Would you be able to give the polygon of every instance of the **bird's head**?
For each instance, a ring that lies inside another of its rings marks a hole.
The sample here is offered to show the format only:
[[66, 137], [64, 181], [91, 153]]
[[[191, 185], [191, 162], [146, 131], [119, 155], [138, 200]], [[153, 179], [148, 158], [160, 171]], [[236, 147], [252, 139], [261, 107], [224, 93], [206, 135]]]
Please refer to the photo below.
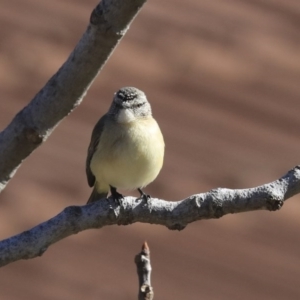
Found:
[[151, 116], [152, 113], [150, 104], [147, 99], [145, 93], [138, 89], [133, 87], [123, 87], [119, 91], [115, 93], [112, 104], [109, 110], [109, 114], [114, 116], [117, 122], [122, 123], [128, 123], [140, 118], [145, 118]]

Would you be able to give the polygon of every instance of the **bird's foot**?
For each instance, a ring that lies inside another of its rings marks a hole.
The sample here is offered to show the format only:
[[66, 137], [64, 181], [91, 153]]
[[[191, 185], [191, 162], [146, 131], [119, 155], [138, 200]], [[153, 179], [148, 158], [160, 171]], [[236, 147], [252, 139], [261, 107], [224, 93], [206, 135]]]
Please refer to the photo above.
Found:
[[121, 200], [125, 199], [123, 198], [125, 197], [121, 194], [117, 192], [117, 189], [111, 186], [110, 188], [111, 190], [111, 194], [115, 202], [120, 205], [121, 204]]
[[148, 203], [151, 198], [151, 196], [143, 192], [141, 188], [138, 188], [139, 194], [140, 192], [140, 197], [137, 199], [141, 199], [147, 202]]

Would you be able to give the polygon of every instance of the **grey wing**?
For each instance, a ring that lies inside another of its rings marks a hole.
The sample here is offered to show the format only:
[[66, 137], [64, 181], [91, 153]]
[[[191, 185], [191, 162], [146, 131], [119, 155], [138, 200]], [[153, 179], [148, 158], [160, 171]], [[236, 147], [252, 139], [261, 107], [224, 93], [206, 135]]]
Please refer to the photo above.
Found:
[[90, 187], [94, 186], [95, 182], [95, 177], [90, 168], [90, 165], [92, 157], [96, 150], [98, 145], [104, 128], [107, 115], [102, 116], [95, 126], [92, 133], [90, 144], [88, 148], [88, 150], [86, 162], [86, 172], [88, 183]]

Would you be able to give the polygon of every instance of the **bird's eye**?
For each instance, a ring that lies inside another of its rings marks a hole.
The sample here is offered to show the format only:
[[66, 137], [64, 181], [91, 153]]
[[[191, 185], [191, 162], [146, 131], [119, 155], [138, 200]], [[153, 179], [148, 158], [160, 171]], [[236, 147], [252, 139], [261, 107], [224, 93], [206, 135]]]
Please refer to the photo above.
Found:
[[140, 104], [136, 104], [135, 107], [139, 108], [145, 104], [143, 103], [138, 103]]

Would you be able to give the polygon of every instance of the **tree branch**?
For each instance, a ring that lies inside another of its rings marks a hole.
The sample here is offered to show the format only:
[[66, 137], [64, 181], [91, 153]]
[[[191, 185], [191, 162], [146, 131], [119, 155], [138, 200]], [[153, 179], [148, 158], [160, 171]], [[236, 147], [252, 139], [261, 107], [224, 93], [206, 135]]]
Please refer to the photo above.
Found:
[[68, 236], [87, 229], [96, 228], [100, 228], [104, 226], [116, 224], [121, 225], [126, 225], [138, 222], [163, 225], [172, 230], [180, 230], [184, 229], [186, 225], [197, 220], [217, 218], [230, 213], [237, 213], [258, 210], [267, 210], [274, 211], [281, 208], [285, 200], [299, 193], [300, 191], [300, 164], [278, 180], [255, 188], [234, 190], [223, 188], [214, 189], [206, 193], [193, 195], [183, 200], [176, 202], [171, 202], [152, 198], [148, 203], [142, 200], [131, 197], [125, 197], [120, 206], [111, 197], [107, 201], [102, 200], [83, 206], [71, 206], [64, 209], [61, 213], [49, 220], [29, 230], [0, 242], [0, 267], [20, 259], [27, 259], [42, 255], [50, 245]]
[[135, 262], [137, 267], [137, 271], [139, 280], [139, 289], [138, 300], [153, 300], [154, 296], [153, 288], [151, 285], [151, 273], [152, 269], [150, 259], [150, 250], [148, 245], [145, 241], [142, 247], [142, 251], [139, 254], [135, 256]]
[[4, 189], [8, 182], [13, 176], [23, 160], [43, 142], [44, 142], [61, 120], [80, 104], [89, 87], [118, 43], [125, 34], [131, 22], [138, 12], [146, 0], [103, 0], [96, 7], [91, 14], [90, 23], [86, 31], [77, 45], [65, 63], [28, 105], [18, 113], [4, 131], [0, 132], [0, 192]]

